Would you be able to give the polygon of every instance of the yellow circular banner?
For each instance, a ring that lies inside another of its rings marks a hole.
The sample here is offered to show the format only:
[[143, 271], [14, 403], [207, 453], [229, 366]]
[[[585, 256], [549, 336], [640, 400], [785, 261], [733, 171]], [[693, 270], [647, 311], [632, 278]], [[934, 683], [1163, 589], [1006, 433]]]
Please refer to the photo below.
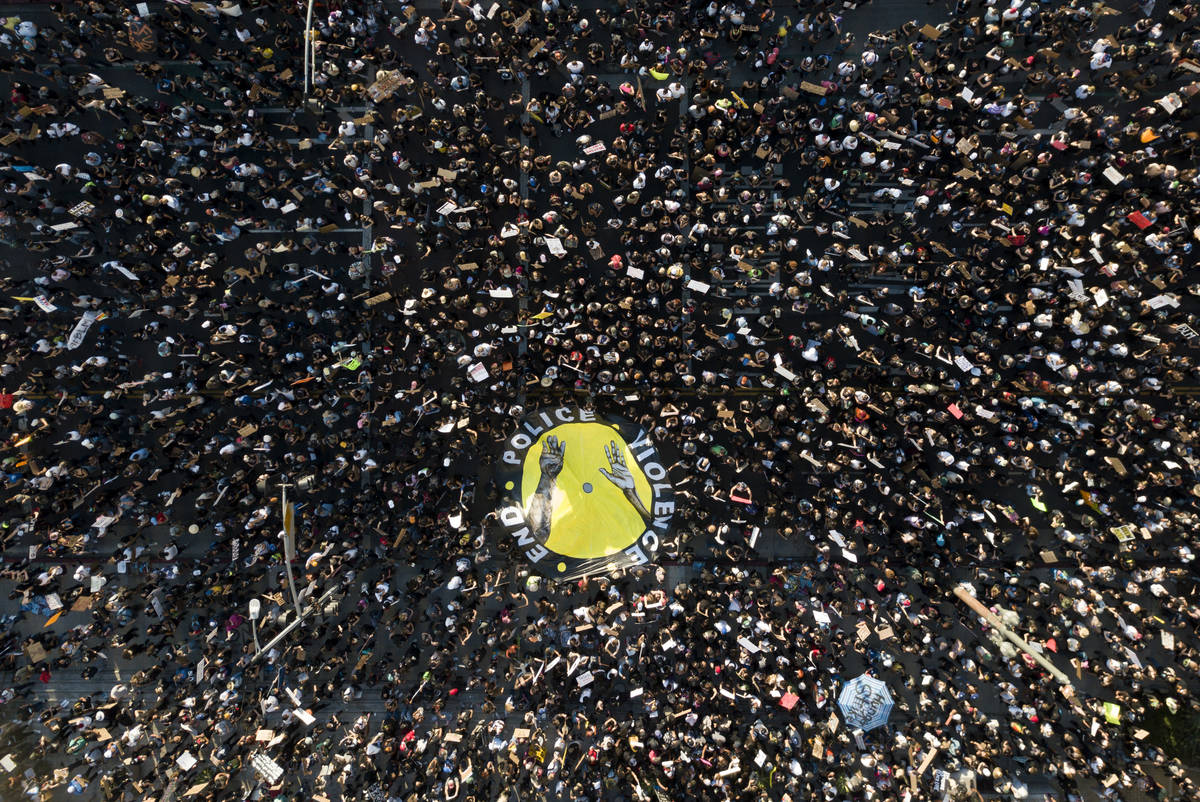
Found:
[[555, 480], [551, 498], [552, 508], [549, 536], [544, 546], [563, 556], [585, 559], [612, 556], [636, 539], [646, 527], [638, 510], [627, 500], [626, 491], [612, 480], [617, 478], [609, 456], [623, 461], [632, 479], [639, 499], [651, 499], [651, 487], [619, 431], [614, 427], [600, 423], [572, 423], [562, 425], [543, 435], [525, 453], [521, 484], [524, 508], [529, 510], [542, 477], [541, 461], [547, 439], [553, 436], [563, 450], [563, 465]]
[[675, 508], [673, 490], [663, 461], [645, 429], [624, 419], [578, 408], [560, 407], [533, 412], [519, 421], [516, 431], [506, 439], [496, 476], [505, 497], [499, 512], [501, 522], [525, 558], [549, 577], [570, 579], [649, 562], [669, 532]]

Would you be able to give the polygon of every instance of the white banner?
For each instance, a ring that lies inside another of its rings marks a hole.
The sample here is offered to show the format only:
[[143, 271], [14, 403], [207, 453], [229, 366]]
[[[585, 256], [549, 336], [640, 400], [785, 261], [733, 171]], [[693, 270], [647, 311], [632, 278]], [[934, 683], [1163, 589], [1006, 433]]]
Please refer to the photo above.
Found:
[[70, 335], [68, 341], [67, 346], [68, 350], [73, 350], [78, 348], [83, 342], [90, 328], [94, 322], [100, 318], [101, 313], [94, 311], [89, 311], [84, 313]]

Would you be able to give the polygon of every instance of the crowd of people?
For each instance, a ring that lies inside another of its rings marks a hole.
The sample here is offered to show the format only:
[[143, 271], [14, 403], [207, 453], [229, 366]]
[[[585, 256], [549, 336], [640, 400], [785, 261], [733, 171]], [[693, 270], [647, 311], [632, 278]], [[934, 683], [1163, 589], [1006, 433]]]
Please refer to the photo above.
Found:
[[[0, 781], [19, 798], [352, 800], [925, 799], [954, 794], [1186, 800], [1200, 793], [1169, 733], [1200, 713], [1190, 687], [1197, 672], [1195, 373], [1200, 40], [1195, 3], [1005, 0], [917, 4], [913, 23], [870, 33], [871, 3], [800, 2], [416, 3], [376, 0], [316, 4], [311, 75], [300, 64], [306, 4], [88, 2], [11, 14], [0, 28], [3, 290], [0, 329], [5, 633], [0, 644]], [[654, 564], [565, 584], [543, 581], [500, 529], [491, 471], [498, 445], [527, 411], [563, 404], [608, 411], [639, 423], [670, 458], [677, 514]], [[845, 723], [838, 692], [863, 672], [886, 682], [896, 703], [887, 725], [861, 733]], [[1067, 676], [1065, 684], [951, 595], [963, 584]], [[286, 571], [280, 500], [296, 502], [296, 557]]]

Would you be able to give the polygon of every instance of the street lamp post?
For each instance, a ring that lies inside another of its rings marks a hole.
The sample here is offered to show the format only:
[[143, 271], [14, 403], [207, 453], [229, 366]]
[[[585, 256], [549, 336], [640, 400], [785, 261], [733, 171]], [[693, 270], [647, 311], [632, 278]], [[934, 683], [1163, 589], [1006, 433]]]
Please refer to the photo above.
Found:
[[310, 85], [310, 61], [316, 61], [310, 56], [312, 44], [312, 21], [314, 0], [308, 0], [304, 39], [304, 93], [306, 98], [308, 97]]
[[291, 486], [283, 482], [282, 486], [282, 517], [283, 529], [280, 534], [284, 543], [284, 559], [290, 592], [298, 619], [299, 619], [301, 611], [291, 563], [295, 558], [295, 507], [288, 504], [286, 498], [286, 487]]
[[249, 603], [249, 615], [252, 625], [252, 630], [255, 649], [256, 653], [261, 650], [258, 639], [256, 622], [260, 616], [261, 610], [261, 601], [257, 598], [252, 598]]

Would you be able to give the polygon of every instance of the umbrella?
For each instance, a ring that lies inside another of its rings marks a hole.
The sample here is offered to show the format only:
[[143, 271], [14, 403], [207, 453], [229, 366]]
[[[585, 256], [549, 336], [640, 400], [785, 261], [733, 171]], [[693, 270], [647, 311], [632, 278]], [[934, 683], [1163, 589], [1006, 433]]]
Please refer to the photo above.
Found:
[[867, 732], [886, 723], [894, 702], [889, 690], [883, 681], [864, 674], [851, 680], [845, 684], [838, 698], [838, 703], [844, 715], [847, 725]]

